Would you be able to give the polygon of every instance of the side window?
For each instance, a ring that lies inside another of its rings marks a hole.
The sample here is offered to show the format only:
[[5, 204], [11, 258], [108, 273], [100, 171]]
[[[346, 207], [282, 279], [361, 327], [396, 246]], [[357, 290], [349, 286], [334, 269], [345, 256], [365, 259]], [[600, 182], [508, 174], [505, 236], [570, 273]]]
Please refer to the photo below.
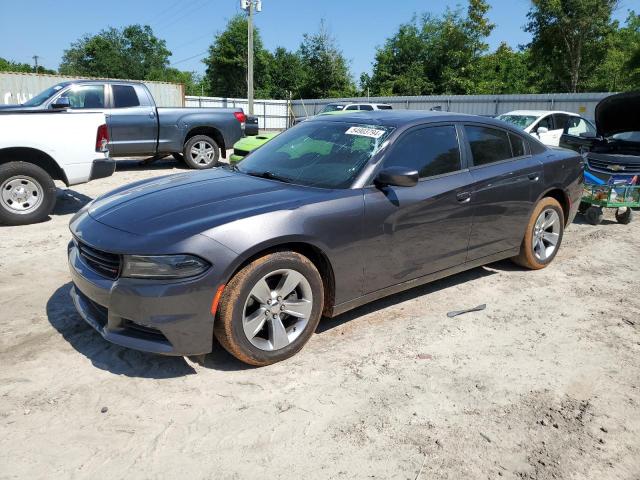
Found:
[[548, 129], [549, 131], [553, 130], [552, 118], [550, 114], [539, 121], [535, 128], [534, 127], [533, 131], [537, 131], [539, 127], [544, 127]]
[[352, 111], [354, 110], [358, 110], [358, 106], [356, 105], [349, 105], [351, 106], [347, 106], [344, 110]]
[[81, 85], [79, 86], [74, 86], [66, 92], [61, 95], [64, 97], [68, 97], [72, 109], [99, 109], [104, 108], [104, 85]]
[[511, 133], [508, 134], [510, 140], [513, 157], [518, 157], [526, 155], [525, 144], [523, 138], [518, 135]]
[[570, 118], [574, 118], [570, 116], [563, 114], [555, 114], [553, 115], [554, 123], [554, 129], [556, 130], [565, 129], [566, 125]]
[[493, 128], [467, 125], [465, 130], [471, 149], [474, 166], [479, 166], [511, 158], [512, 156], [511, 147], [507, 132]]
[[570, 117], [565, 126], [563, 133], [568, 134], [574, 136], [578, 136], [583, 133], [589, 132], [591, 133], [595, 133], [595, 130], [591, 124], [581, 117]]
[[411, 131], [400, 138], [384, 162], [385, 167], [394, 166], [408, 167], [418, 171], [421, 178], [433, 176], [457, 171], [461, 169], [460, 151], [456, 129], [450, 125], [445, 126], [427, 127]]
[[140, 104], [139, 100], [135, 91], [134, 87], [126, 85], [112, 85], [112, 89], [114, 101], [114, 108], [123, 108], [139, 106]]
[[360, 110], [365, 110], [369, 111], [373, 110], [373, 107], [370, 105], [366, 105], [362, 104], [364, 105], [360, 105]]
[[392, 108], [392, 106], [391, 105], [387, 105], [381, 104], [383, 105], [377, 105], [378, 110], [391, 110]]

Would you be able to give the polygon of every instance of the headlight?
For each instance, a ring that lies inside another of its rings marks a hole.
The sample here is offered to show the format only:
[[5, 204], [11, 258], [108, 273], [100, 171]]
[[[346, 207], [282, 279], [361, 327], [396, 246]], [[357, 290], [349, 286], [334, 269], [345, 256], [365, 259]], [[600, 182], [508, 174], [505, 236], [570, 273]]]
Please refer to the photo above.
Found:
[[123, 267], [121, 276], [135, 278], [158, 279], [170, 279], [185, 278], [195, 276], [200, 274], [207, 270], [210, 266], [208, 262], [198, 257], [191, 255], [170, 255], [152, 256], [124, 255]]

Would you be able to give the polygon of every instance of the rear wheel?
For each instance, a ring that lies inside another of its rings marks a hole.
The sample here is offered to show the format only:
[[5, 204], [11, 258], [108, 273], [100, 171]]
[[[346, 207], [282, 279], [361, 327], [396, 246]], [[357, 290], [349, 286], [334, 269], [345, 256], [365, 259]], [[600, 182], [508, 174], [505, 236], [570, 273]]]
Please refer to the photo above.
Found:
[[0, 223], [11, 225], [21, 225], [35, 223], [45, 220], [54, 208], [56, 201], [56, 188], [53, 180], [46, 171], [35, 165], [24, 162], [10, 162], [0, 166]]
[[211, 168], [217, 165], [219, 160], [220, 152], [218, 145], [211, 137], [204, 135], [198, 135], [189, 139], [185, 144], [183, 152], [184, 162], [190, 167], [196, 169], [206, 169]]
[[519, 255], [511, 259], [517, 264], [530, 269], [540, 269], [546, 267], [555, 257], [562, 241], [564, 229], [564, 216], [562, 208], [558, 201], [550, 197], [545, 197], [539, 201], [533, 211], [526, 228]]
[[632, 220], [633, 216], [633, 212], [631, 208], [629, 207], [626, 207], [622, 208], [618, 208], [616, 211], [615, 216], [617, 221], [622, 224], [629, 224]]
[[310, 260], [296, 252], [277, 252], [257, 259], [238, 272], [226, 286], [220, 301], [219, 311], [215, 323], [214, 332], [221, 345], [230, 353], [243, 362], [258, 366], [268, 365], [291, 357], [301, 349], [315, 331], [323, 310], [324, 294], [322, 280], [318, 271]]

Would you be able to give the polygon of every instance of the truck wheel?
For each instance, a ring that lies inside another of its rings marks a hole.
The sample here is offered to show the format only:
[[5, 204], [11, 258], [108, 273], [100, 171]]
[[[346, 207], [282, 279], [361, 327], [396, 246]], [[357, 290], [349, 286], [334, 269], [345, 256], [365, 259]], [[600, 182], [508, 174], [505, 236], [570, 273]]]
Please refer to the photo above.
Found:
[[631, 208], [626, 206], [624, 210], [620, 208], [617, 209], [615, 215], [616, 220], [621, 224], [629, 224], [632, 220], [633, 216], [633, 212]]
[[541, 199], [535, 207], [528, 222], [518, 256], [511, 258], [515, 263], [528, 269], [541, 269], [547, 266], [555, 258], [562, 241], [564, 229], [564, 214], [561, 205], [554, 198], [546, 197]]
[[36, 165], [24, 162], [17, 161], [0, 165], [0, 223], [8, 225], [23, 225], [44, 221], [52, 211], [56, 202], [56, 188], [53, 180], [47, 172]]
[[185, 144], [183, 154], [185, 163], [190, 167], [196, 169], [208, 169], [217, 166], [220, 153], [218, 145], [211, 137], [203, 135], [198, 135], [189, 139]]

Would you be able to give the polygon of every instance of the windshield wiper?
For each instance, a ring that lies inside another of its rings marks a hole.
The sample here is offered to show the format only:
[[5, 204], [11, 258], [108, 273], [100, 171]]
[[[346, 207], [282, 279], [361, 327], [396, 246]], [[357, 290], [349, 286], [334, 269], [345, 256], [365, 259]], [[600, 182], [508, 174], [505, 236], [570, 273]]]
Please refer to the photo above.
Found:
[[280, 176], [269, 171], [259, 172], [251, 171], [247, 171], [243, 173], [245, 173], [248, 175], [267, 179], [279, 181], [285, 183], [292, 183], [293, 180], [286, 177]]

